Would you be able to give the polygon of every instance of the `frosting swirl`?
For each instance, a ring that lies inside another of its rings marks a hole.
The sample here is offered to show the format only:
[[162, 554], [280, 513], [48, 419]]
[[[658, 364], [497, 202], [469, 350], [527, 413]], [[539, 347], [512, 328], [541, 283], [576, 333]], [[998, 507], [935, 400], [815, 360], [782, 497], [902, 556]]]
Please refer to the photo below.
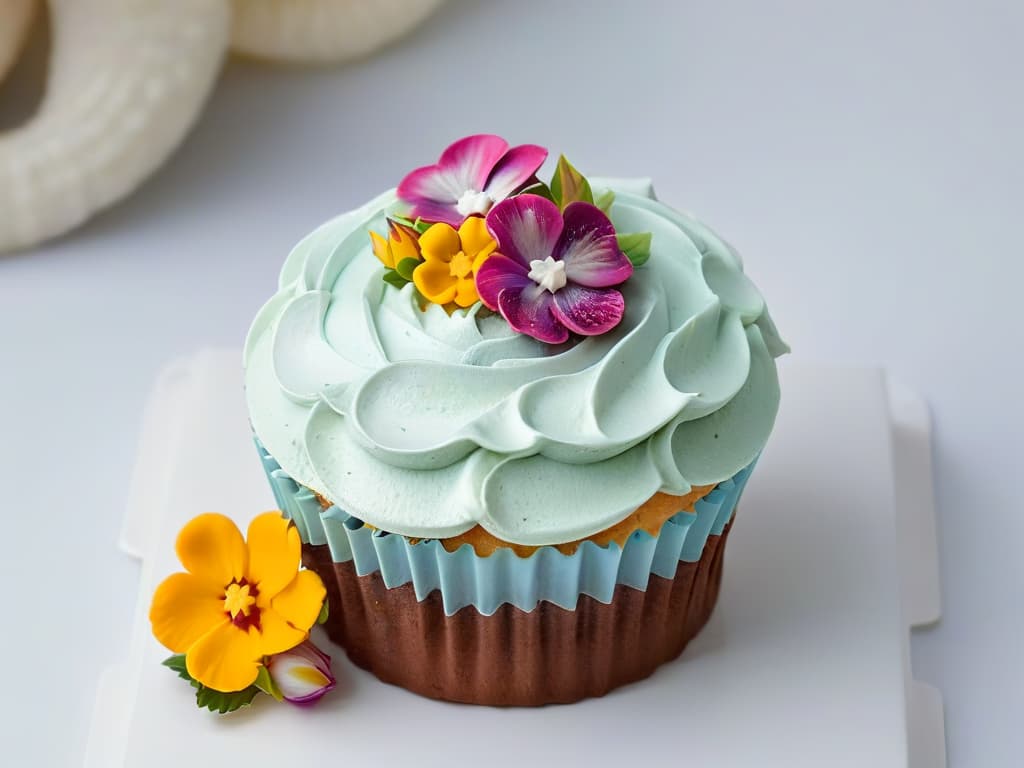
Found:
[[627, 308], [621, 324], [608, 333], [553, 347], [513, 332], [502, 319], [477, 306], [450, 316], [437, 304], [421, 310], [410, 285], [398, 291], [382, 282], [380, 264], [371, 252], [367, 229], [385, 232], [385, 215], [396, 199], [392, 191], [318, 228], [292, 251], [282, 270], [278, 291], [256, 317], [245, 346], [246, 390], [253, 429], [288, 474], [373, 526], [407, 536], [438, 538], [456, 535], [478, 524], [499, 538], [518, 544], [545, 545], [583, 538], [620, 521], [657, 491], [676, 494], [729, 478], [756, 458], [771, 431], [780, 399], [774, 357], [786, 352], [757, 289], [744, 275], [738, 254], [703, 225], [655, 200], [648, 182], [591, 180], [594, 186], [616, 192], [609, 214], [618, 232], [652, 231], [652, 258], [621, 287]]

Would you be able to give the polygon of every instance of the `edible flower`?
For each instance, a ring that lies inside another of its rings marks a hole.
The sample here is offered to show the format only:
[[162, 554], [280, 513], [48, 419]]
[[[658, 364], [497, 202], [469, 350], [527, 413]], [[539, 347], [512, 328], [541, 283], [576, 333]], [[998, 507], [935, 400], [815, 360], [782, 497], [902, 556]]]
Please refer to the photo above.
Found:
[[295, 704], [308, 704], [313, 703], [335, 687], [336, 681], [330, 669], [330, 657], [310, 642], [306, 641], [292, 649], [271, 657], [267, 663], [269, 675], [276, 689], [286, 701]]
[[407, 258], [420, 261], [420, 249], [418, 243], [418, 234], [414, 229], [404, 224], [388, 219], [388, 235], [386, 239], [374, 231], [370, 231], [370, 235], [374, 254], [388, 269], [396, 269], [397, 265]]
[[599, 335], [612, 329], [621, 321], [624, 311], [623, 295], [613, 288], [630, 277], [634, 266], [619, 247], [613, 225], [599, 208], [587, 202], [571, 202], [562, 213], [554, 203], [539, 195], [521, 194], [498, 203], [486, 216], [486, 226], [497, 242], [497, 251], [486, 260], [476, 272], [476, 287], [481, 300], [490, 309], [499, 311], [513, 329], [547, 343], [556, 344], [567, 341], [571, 332], [586, 336]]
[[257, 681], [266, 658], [290, 650], [303, 643], [320, 615], [326, 592], [320, 577], [314, 571], [300, 570], [301, 545], [297, 529], [276, 511], [257, 516], [249, 526], [246, 541], [232, 520], [220, 514], [208, 513], [194, 518], [179, 532], [175, 550], [186, 572], [172, 574], [159, 585], [153, 597], [149, 616], [156, 639], [175, 653], [184, 653], [188, 676], [203, 686], [221, 692], [243, 691]]
[[495, 205], [529, 182], [546, 159], [547, 149], [534, 145], [521, 145], [510, 149], [507, 141], [496, 135], [481, 134], [463, 138], [450, 145], [442, 154], [437, 164], [419, 168], [406, 175], [397, 188], [397, 196], [411, 206], [411, 217], [433, 222], [443, 222], [457, 228], [468, 216], [485, 214]]
[[419, 244], [423, 260], [413, 271], [413, 281], [418, 291], [430, 302], [443, 305], [453, 303], [459, 307], [469, 307], [480, 300], [475, 283], [475, 275], [495, 250], [497, 244], [488, 232], [484, 219], [477, 217], [468, 217], [456, 231], [448, 223], [435, 223], [420, 236]]

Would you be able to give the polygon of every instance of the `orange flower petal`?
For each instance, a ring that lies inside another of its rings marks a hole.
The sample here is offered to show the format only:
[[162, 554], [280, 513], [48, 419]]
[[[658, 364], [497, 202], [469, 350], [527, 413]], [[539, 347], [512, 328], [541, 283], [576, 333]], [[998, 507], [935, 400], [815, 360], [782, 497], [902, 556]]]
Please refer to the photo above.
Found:
[[393, 261], [395, 265], [406, 258], [420, 259], [420, 248], [416, 231], [406, 226], [389, 221], [389, 243]]
[[259, 649], [261, 655], [270, 655], [283, 652], [291, 649], [303, 642], [308, 636], [308, 631], [297, 628], [288, 622], [282, 615], [272, 608], [266, 608], [261, 611], [260, 616]]
[[270, 601], [272, 609], [292, 625], [301, 630], [308, 630], [312, 627], [319, 615], [326, 593], [322, 580], [314, 571], [304, 570], [297, 573], [293, 581]]
[[240, 580], [245, 574], [247, 563], [247, 550], [241, 534], [234, 522], [226, 516], [214, 513], [207, 513], [192, 519], [179, 533], [176, 544], [176, 549], [179, 559], [187, 570], [198, 577], [224, 587], [234, 580]]
[[456, 278], [452, 277], [448, 263], [429, 259], [423, 263], [417, 266], [413, 273], [413, 282], [422, 295], [433, 303], [442, 304], [448, 303], [454, 299], [457, 291]]
[[248, 564], [246, 579], [257, 586], [260, 597], [268, 600], [287, 586], [296, 576], [301, 562], [301, 542], [297, 529], [278, 512], [268, 512], [255, 517], [250, 524], [247, 532]]
[[149, 614], [153, 633], [159, 642], [175, 653], [185, 653], [197, 640], [216, 627], [229, 621], [223, 607], [224, 595], [214, 584], [187, 573], [176, 573], [164, 580], [157, 588], [153, 597]]
[[390, 249], [388, 241], [384, 238], [375, 232], [370, 231], [373, 252], [377, 257], [387, 268], [395, 268], [395, 261]]
[[477, 302], [479, 298], [475, 284], [472, 278], [467, 279], [459, 279], [457, 285], [457, 292], [454, 300], [457, 305], [464, 308], [471, 306]]
[[218, 691], [229, 692], [242, 690], [252, 684], [256, 679], [262, 659], [261, 634], [254, 627], [244, 631], [229, 622], [210, 631], [189, 648], [186, 657], [186, 668], [191, 676], [204, 685]]
[[428, 260], [439, 260], [447, 263], [455, 253], [461, 250], [459, 235], [451, 226], [445, 223], [438, 223], [433, 225], [420, 236], [419, 245], [423, 257]]
[[461, 225], [458, 231], [461, 243], [461, 249], [472, 259], [481, 253], [491, 253], [496, 247], [496, 242], [487, 230], [484, 218], [471, 216]]

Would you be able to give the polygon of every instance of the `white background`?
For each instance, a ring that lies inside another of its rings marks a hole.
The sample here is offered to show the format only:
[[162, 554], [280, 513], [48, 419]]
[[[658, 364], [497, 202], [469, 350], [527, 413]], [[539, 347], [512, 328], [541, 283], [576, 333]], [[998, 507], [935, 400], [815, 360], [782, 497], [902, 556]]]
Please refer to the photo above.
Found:
[[98, 670], [126, 651], [138, 568], [115, 548], [143, 405], [153, 378], [166, 360], [205, 344], [240, 344], [252, 316], [271, 291], [288, 247], [315, 225], [394, 183], [461, 134], [488, 130], [564, 152], [587, 174], [652, 176], [662, 199], [697, 213], [740, 248], [786, 339], [800, 358], [882, 365], [924, 394], [934, 409], [936, 481], [945, 618], [913, 639], [914, 674], [944, 691], [950, 766], [1016, 766], [1022, 762], [1023, 516], [1017, 484], [1024, 420], [1021, 383], [1024, 187], [1024, 5], [1013, 0], [805, 2], [532, 0], [471, 3], [454, 0], [412, 37], [372, 59], [340, 70], [314, 71], [230, 62], [200, 124], [169, 164], [132, 198], [70, 236], [37, 251], [0, 259], [0, 456], [3, 521], [0, 727], [11, 764], [62, 765], [80, 761]]

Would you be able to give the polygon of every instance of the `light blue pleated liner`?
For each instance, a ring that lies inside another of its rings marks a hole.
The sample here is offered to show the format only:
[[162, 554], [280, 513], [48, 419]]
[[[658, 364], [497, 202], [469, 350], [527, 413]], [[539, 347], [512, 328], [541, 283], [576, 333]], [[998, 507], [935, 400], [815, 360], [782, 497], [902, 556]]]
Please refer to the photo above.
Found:
[[388, 589], [411, 583], [420, 602], [435, 590], [440, 590], [446, 616], [472, 604], [482, 615], [491, 615], [505, 602], [529, 612], [542, 600], [573, 610], [581, 593], [604, 603], [610, 603], [617, 583], [645, 592], [650, 574], [673, 579], [680, 561], [698, 561], [709, 535], [720, 535], [731, 517], [756, 461], [722, 483], [695, 504], [695, 512], [681, 512], [666, 521], [657, 537], [642, 531], [634, 532], [622, 547], [614, 541], [604, 547], [586, 540], [569, 556], [550, 546], [540, 547], [526, 559], [518, 556], [510, 549], [500, 549], [485, 557], [478, 556], [469, 543], [450, 553], [436, 540], [422, 540], [414, 544], [405, 537], [374, 529], [334, 505], [325, 511], [314, 494], [291, 478], [257, 440], [257, 448], [280, 510], [295, 523], [303, 543], [328, 546], [334, 562], [353, 562], [359, 577], [379, 571]]

